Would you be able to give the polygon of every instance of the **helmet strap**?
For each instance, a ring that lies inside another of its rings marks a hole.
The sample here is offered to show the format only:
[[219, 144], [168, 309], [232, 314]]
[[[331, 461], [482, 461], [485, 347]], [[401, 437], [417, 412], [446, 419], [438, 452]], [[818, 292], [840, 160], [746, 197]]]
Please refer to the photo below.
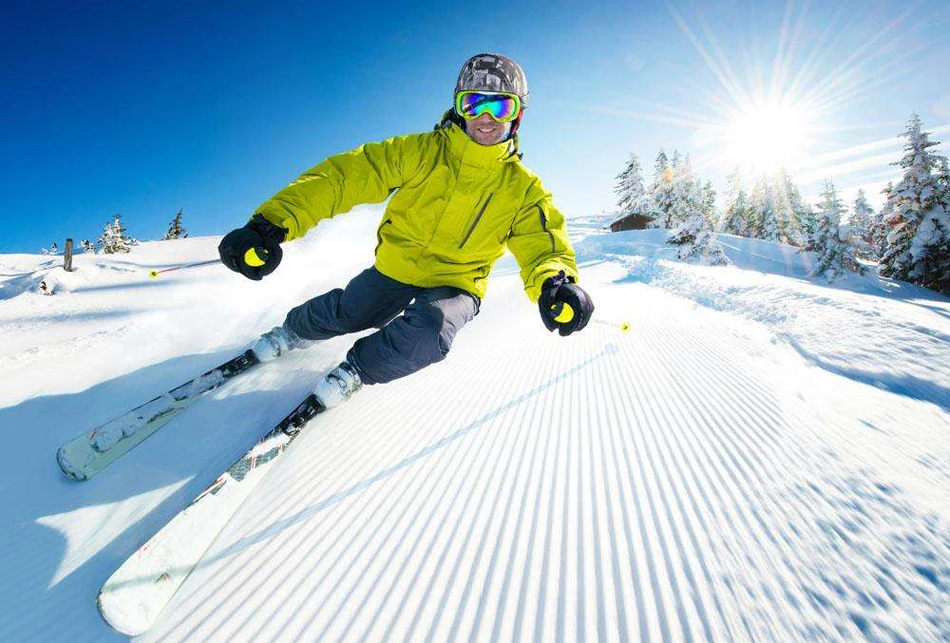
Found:
[[506, 140], [511, 140], [516, 133], [521, 123], [522, 118], [524, 114], [525, 108], [522, 108], [518, 115], [512, 122], [508, 137], [507, 136]]

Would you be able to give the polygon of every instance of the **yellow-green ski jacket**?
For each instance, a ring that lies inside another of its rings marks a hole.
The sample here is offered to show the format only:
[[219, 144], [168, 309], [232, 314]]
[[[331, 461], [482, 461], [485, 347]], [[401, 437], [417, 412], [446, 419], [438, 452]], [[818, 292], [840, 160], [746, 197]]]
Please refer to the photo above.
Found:
[[577, 279], [575, 256], [567, 235], [565, 221], [538, 177], [523, 165], [517, 152], [517, 140], [492, 146], [478, 145], [459, 127], [451, 123], [432, 132], [391, 138], [380, 143], [368, 143], [350, 152], [329, 157], [265, 202], [257, 211], [268, 220], [289, 230], [287, 241], [300, 237], [322, 220], [346, 212], [359, 203], [381, 203], [394, 192], [378, 229], [375, 266], [381, 273], [401, 282], [422, 287], [454, 286], [483, 298], [492, 264], [509, 248], [519, 263], [526, 292], [533, 302], [538, 299], [542, 281], [562, 270]]

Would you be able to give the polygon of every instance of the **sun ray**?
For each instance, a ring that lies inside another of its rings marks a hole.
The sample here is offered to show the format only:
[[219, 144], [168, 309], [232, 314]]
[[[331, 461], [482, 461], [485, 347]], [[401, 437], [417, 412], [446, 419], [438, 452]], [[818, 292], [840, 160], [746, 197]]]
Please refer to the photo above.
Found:
[[774, 100], [780, 97], [784, 86], [794, 42], [794, 34], [789, 34], [792, 17], [793, 0], [787, 0], [782, 24], [780, 28], [776, 54], [772, 67], [772, 80], [770, 88], [770, 98]]
[[[583, 110], [605, 115], [626, 117], [647, 120], [653, 122], [663, 123], [686, 127], [697, 128], [708, 127], [714, 123], [708, 119], [684, 118], [674, 117], [667, 113], [656, 113], [606, 106], [591, 105], [582, 108]], [[672, 111], [676, 108], [669, 108]]]
[[858, 78], [861, 70], [882, 57], [884, 48], [880, 46], [881, 41], [891, 35], [899, 23], [909, 14], [906, 12], [899, 17], [893, 20], [882, 30], [866, 41], [816, 83], [810, 92], [803, 97], [807, 101], [812, 100], [813, 97], [825, 95], [834, 95], [836, 87], [847, 81]]
[[739, 103], [743, 99], [744, 92], [739, 81], [729, 69], [725, 70], [721, 67], [698, 38], [689, 27], [678, 11], [670, 4], [666, 4], [668, 8], [681, 31], [693, 45], [706, 64], [726, 91]]
[[831, 47], [827, 44], [838, 29], [838, 24], [844, 13], [840, 12], [826, 25], [816, 42], [809, 48], [809, 52], [794, 78], [786, 90], [794, 95], [801, 95], [805, 100], [804, 88], [812, 82], [813, 76], [817, 77], [819, 66], [819, 58]]
[[741, 81], [732, 66], [727, 55], [712, 32], [702, 13], [697, 12], [697, 19], [710, 48], [714, 53], [720, 67], [731, 80], [734, 87], [738, 88], [738, 92], [743, 95], [747, 93]]

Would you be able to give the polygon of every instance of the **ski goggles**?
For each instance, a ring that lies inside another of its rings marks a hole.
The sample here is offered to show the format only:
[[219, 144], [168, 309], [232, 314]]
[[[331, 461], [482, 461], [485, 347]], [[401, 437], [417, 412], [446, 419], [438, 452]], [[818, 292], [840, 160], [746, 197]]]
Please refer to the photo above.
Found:
[[470, 120], [477, 118], [487, 112], [491, 118], [498, 122], [507, 122], [515, 120], [521, 111], [521, 100], [516, 94], [497, 92], [466, 91], [457, 92], [455, 107], [457, 113], [465, 119]]

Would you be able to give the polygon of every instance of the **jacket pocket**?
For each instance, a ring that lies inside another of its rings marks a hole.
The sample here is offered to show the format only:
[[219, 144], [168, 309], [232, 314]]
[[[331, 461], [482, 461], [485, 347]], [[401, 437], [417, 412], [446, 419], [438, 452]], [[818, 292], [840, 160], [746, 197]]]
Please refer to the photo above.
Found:
[[475, 218], [458, 247], [461, 250], [468, 241], [482, 217], [488, 205], [492, 198], [494, 193], [492, 191], [488, 196], [478, 212]]
[[383, 242], [382, 235], [382, 230], [384, 226], [392, 224], [392, 219], [388, 218], [381, 223], [377, 230], [377, 244], [374, 250], [374, 256], [378, 253], [379, 249]]
[[538, 209], [541, 227], [543, 232], [547, 234], [550, 240], [551, 244], [551, 253], [553, 254], [556, 250], [555, 236], [552, 232], [548, 230], [547, 225], [547, 218], [542, 207], [540, 205], [536, 205], [537, 209]]

